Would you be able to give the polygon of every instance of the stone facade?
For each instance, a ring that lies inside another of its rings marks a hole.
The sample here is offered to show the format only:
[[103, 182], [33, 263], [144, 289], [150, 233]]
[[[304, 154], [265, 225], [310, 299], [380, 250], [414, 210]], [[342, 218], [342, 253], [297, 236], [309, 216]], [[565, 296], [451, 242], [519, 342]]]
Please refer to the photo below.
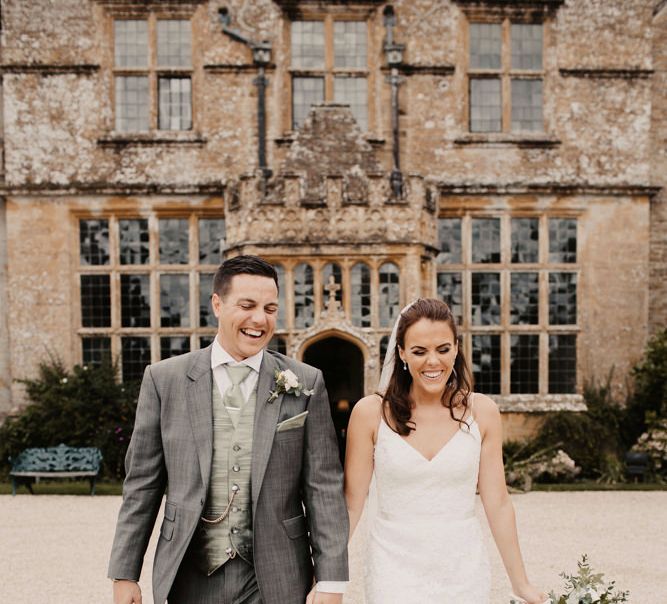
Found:
[[[202, 252], [207, 230], [218, 224], [225, 254], [260, 253], [282, 267], [285, 312], [277, 332], [286, 351], [301, 359], [311, 344], [333, 336], [353, 343], [363, 353], [364, 392], [371, 392], [379, 374], [381, 346], [397, 308], [419, 295], [442, 295], [460, 307], [464, 349], [479, 372], [494, 371], [489, 388], [502, 407], [513, 438], [532, 431], [544, 411], [580, 408], [583, 383], [604, 380], [612, 370], [615, 393], [622, 398], [628, 370], [642, 353], [647, 337], [667, 322], [667, 216], [665, 195], [667, 107], [667, 7], [659, 0], [418, 0], [339, 2], [248, 0], [175, 0], [167, 2], [122, 0], [2, 1], [2, 201], [0, 215], [0, 414], [22, 403], [22, 390], [13, 380], [34, 375], [38, 361], [50, 353], [70, 364], [86, 361], [85, 341], [135, 363], [160, 360], [168, 346], [198, 347], [215, 332], [205, 313], [205, 281], [215, 266]], [[511, 65], [513, 24], [539, 25], [539, 66], [520, 72], [474, 68], [470, 53], [473, 23], [502, 27], [502, 65]], [[502, 126], [491, 132], [472, 129], [472, 80], [487, 78], [502, 82]], [[161, 70], [154, 36], [160, 21], [186, 21], [191, 32], [189, 63]], [[119, 79], [140, 75], [148, 81], [147, 128], [119, 128]], [[292, 21], [321, 21], [326, 64], [321, 74], [295, 64]], [[158, 99], [162, 78], [189, 80], [192, 127], [159, 128], [164, 108]], [[365, 22], [366, 63], [336, 72], [334, 24], [338, 22]], [[538, 128], [515, 128], [508, 99], [514, 80], [539, 81], [541, 122]], [[147, 66], [118, 66], [118, 21], [145, 22], [149, 50]], [[299, 78], [322, 78], [324, 99], [297, 128], [292, 126], [298, 97], [292, 83]], [[364, 78], [363, 119], [332, 94], [337, 80]], [[530, 223], [536, 256], [523, 266], [514, 257], [514, 229]], [[576, 229], [576, 255], [564, 261], [552, 250], [560, 220]], [[128, 265], [122, 250], [131, 227], [141, 229], [147, 251], [143, 260]], [[165, 308], [167, 274], [188, 293], [178, 321]], [[184, 228], [188, 257], [166, 262], [167, 229]], [[83, 252], [84, 228], [102, 229], [107, 252]], [[262, 165], [258, 127], [262, 75], [268, 80], [262, 114], [266, 120], [266, 165]], [[475, 261], [486, 227], [497, 239], [498, 255]], [[526, 321], [513, 305], [529, 290], [535, 315]], [[559, 286], [576, 316], [557, 320]], [[327, 270], [332, 270], [340, 301], [330, 305]], [[402, 46], [402, 57], [389, 63], [386, 41]], [[269, 61], [253, 56], [260, 41], [271, 44]], [[144, 293], [131, 303], [128, 283], [134, 277]], [[480, 301], [497, 283], [496, 310]], [[443, 231], [461, 243], [452, 257]], [[529, 369], [534, 375], [527, 387], [515, 376]], [[563, 342], [571, 348], [564, 358], [555, 356]], [[565, 387], [552, 387], [569, 370]], [[144, 356], [131, 357], [135, 343]]]

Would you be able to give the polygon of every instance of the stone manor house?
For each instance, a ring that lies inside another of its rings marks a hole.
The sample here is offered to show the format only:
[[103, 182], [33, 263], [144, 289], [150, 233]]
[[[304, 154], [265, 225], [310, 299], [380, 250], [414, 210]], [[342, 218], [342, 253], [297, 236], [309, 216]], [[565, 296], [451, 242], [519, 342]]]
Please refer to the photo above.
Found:
[[629, 368], [640, 358], [649, 335], [667, 324], [667, 4], [666, 0], [304, 0], [1, 0], [0, 323], [0, 417], [25, 402], [18, 379], [35, 375], [37, 364], [53, 353], [70, 365], [97, 363], [107, 354], [119, 359], [123, 380], [139, 379], [146, 364], [210, 344], [217, 328], [209, 303], [211, 276], [222, 258], [241, 253], [261, 254], [277, 266], [281, 283], [281, 310], [273, 347], [324, 369], [334, 414], [346, 418], [350, 404], [374, 389], [392, 324], [402, 306], [417, 296], [437, 296], [450, 303], [460, 322], [463, 348], [473, 368], [478, 390], [490, 394], [502, 407], [508, 437], [526, 435], [545, 411], [582, 408], [583, 384], [612, 376], [618, 396], [622, 395]]

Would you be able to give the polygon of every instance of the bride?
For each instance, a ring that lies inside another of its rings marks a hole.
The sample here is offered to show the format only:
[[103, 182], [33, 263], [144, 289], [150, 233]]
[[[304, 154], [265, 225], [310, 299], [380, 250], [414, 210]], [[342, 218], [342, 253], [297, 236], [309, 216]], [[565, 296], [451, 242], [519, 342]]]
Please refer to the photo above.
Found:
[[348, 429], [345, 468], [345, 491], [352, 535], [362, 513], [374, 472], [377, 486], [377, 510], [372, 519], [366, 562], [366, 604], [488, 604], [491, 574], [480, 527], [474, 512], [476, 488], [479, 492], [491, 530], [516, 595], [530, 604], [542, 603], [546, 596], [528, 582], [519, 547], [513, 507], [505, 483], [502, 456], [501, 416], [495, 403], [488, 397], [471, 391], [471, 377], [459, 346], [456, 325], [448, 305], [436, 299], [418, 299], [401, 312], [390, 341], [378, 394], [365, 397], [354, 406]]

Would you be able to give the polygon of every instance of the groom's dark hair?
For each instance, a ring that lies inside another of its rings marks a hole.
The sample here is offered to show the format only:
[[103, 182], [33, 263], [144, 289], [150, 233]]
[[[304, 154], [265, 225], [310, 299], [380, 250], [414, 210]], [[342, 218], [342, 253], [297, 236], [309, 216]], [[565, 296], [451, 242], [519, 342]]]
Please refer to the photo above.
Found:
[[275, 268], [269, 263], [260, 257], [251, 255], [241, 255], [226, 260], [220, 265], [215, 274], [213, 282], [213, 293], [216, 293], [220, 298], [224, 298], [227, 294], [231, 286], [232, 278], [237, 275], [248, 274], [271, 278], [275, 283], [278, 289], [278, 277]]

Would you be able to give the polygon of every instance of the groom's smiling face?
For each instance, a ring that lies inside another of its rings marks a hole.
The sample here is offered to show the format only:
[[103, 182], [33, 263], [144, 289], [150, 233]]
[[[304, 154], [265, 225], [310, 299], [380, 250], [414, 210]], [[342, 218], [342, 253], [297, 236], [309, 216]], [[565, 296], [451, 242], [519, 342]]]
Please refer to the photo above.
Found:
[[246, 274], [232, 276], [229, 289], [223, 297], [213, 294], [212, 304], [215, 315], [218, 319], [218, 339], [223, 348], [236, 360], [241, 360], [256, 354], [267, 345], [274, 332], [278, 308], [278, 292], [275, 282], [268, 277]]

